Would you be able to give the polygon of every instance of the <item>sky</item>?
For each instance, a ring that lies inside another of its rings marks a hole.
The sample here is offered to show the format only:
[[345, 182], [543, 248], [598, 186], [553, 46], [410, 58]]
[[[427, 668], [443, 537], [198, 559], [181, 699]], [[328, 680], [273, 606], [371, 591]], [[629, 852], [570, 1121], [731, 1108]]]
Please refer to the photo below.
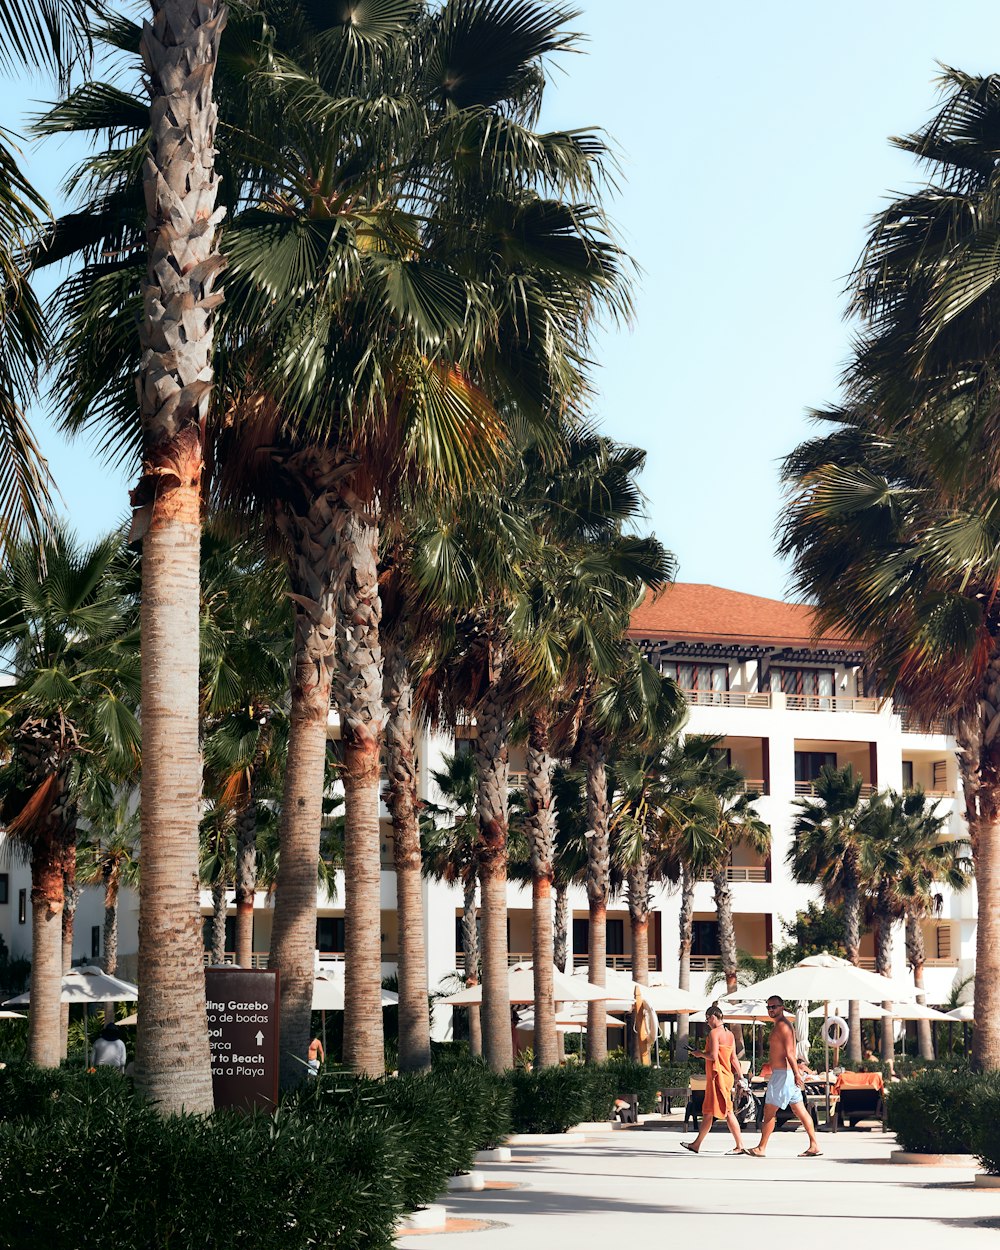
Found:
[[[852, 332], [843, 317], [845, 281], [861, 250], [868, 221], [889, 196], [918, 184], [921, 172], [887, 137], [916, 130], [936, 106], [938, 61], [975, 73], [1000, 72], [1000, 10], [987, 0], [842, 0], [835, 6], [804, 5], [800, 0], [728, 0], [697, 6], [666, 0], [576, 0], [582, 53], [562, 56], [553, 67], [541, 125], [548, 128], [602, 128], [620, 156], [620, 176], [606, 203], [623, 244], [638, 266], [631, 327], [602, 329], [595, 338], [595, 416], [610, 437], [646, 448], [647, 526], [676, 554], [679, 578], [778, 598], [790, 591], [789, 571], [775, 555], [774, 531], [781, 512], [780, 461], [810, 431], [807, 410], [835, 402]], [[80, 443], [68, 445], [40, 413], [39, 433], [73, 525], [85, 537], [118, 523], [127, 509], [127, 482]], [[35, 180], [58, 205], [58, 184], [76, 149], [64, 141], [49, 141], [28, 159]], [[16, 130], [32, 100], [52, 97], [44, 81], [0, 83], [0, 121]]]

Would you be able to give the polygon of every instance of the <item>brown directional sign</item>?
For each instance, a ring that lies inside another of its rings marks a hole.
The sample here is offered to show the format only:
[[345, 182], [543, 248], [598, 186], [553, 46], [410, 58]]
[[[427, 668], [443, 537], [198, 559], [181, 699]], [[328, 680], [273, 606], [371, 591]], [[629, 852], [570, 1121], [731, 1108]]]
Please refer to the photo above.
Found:
[[211, 1054], [214, 1106], [225, 1107], [273, 1109], [277, 1105], [279, 1053], [279, 972], [225, 966], [210, 966], [205, 969], [207, 1009]]

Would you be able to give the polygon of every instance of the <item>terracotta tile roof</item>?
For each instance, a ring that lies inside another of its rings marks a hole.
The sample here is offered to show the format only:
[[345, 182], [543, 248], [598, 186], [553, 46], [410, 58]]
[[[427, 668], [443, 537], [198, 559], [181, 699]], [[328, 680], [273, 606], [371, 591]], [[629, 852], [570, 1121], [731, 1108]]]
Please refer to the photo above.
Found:
[[790, 647], [859, 648], [860, 644], [837, 631], [828, 631], [817, 637], [814, 613], [811, 605], [780, 601], [704, 584], [673, 583], [656, 598], [650, 593], [633, 615], [630, 633], [637, 638], [719, 643], [748, 642]]

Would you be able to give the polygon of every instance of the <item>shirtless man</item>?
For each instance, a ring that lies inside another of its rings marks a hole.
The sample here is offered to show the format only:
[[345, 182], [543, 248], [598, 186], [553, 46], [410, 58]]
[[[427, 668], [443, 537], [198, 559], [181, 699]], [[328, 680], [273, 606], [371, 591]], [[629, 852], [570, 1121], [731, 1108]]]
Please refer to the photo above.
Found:
[[764, 1157], [767, 1143], [774, 1129], [778, 1110], [789, 1108], [807, 1131], [810, 1146], [799, 1157], [816, 1157], [821, 1155], [811, 1118], [803, 1101], [804, 1080], [797, 1062], [794, 1032], [784, 1013], [784, 1005], [781, 997], [773, 996], [767, 1000], [767, 1010], [773, 1024], [769, 1040], [770, 1062], [772, 1073], [767, 1086], [760, 1143], [746, 1153], [759, 1158]]

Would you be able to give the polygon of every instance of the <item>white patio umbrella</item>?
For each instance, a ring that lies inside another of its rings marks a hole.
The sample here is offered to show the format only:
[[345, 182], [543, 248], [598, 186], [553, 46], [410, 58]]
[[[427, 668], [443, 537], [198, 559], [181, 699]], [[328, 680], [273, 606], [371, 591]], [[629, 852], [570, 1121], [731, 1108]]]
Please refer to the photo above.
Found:
[[[553, 964], [553, 998], [555, 1002], [606, 1001], [614, 996], [610, 990], [590, 983], [576, 976], [568, 977]], [[531, 963], [521, 963], [509, 969], [508, 982], [508, 1001], [512, 1004], [532, 1004], [534, 1000], [534, 978]], [[440, 1000], [444, 1004], [455, 1006], [466, 1006], [482, 1003], [482, 985], [471, 986]]]
[[12, 1011], [0, 1010], [0, 1019], [26, 1019], [27, 1017], [22, 1013]]
[[[766, 998], [776, 996], [788, 1001], [823, 1000], [826, 1015], [830, 1001], [843, 999], [862, 1001], [913, 1001], [917, 997], [915, 988], [857, 967], [843, 959], [825, 952], [804, 959], [791, 968], [754, 984], [754, 992]], [[829, 1048], [824, 1038], [825, 1068], [829, 1072]], [[829, 1092], [827, 1092], [826, 1123], [830, 1122]], [[737, 991], [723, 997], [729, 1000], [738, 999]]]
[[975, 1023], [974, 1004], [970, 1003], [964, 1003], [958, 1007], [944, 1014], [947, 1019], [958, 1021], [965, 1023]]
[[[137, 1001], [139, 989], [133, 984], [112, 976], [95, 966], [84, 965], [72, 969], [63, 975], [60, 1001], [64, 1003], [89, 1003], [118, 1001]], [[30, 990], [4, 1001], [3, 1006], [30, 1005]]]
[[808, 1064], [809, 1056], [809, 1036], [808, 1001], [798, 1001], [795, 1016], [794, 1032], [796, 1043], [796, 1061]]
[[[345, 1010], [345, 984], [344, 965], [340, 964], [315, 974], [312, 1005], [312, 1010], [320, 1012], [324, 1055], [326, 1051], [326, 1011]], [[381, 1005], [384, 1007], [398, 1004], [398, 994], [382, 987], [381, 992]]]
[[[752, 1043], [752, 1054], [751, 1065], [752, 1071], [756, 1072], [756, 1024], [768, 1022], [770, 1018], [766, 1008], [766, 1002], [762, 1000], [750, 999], [725, 1005], [724, 1009], [726, 1022], [749, 1023], [751, 1027]], [[705, 1005], [705, 1010], [718, 1000], [712, 997]]]
[[[824, 1019], [831, 1015], [838, 1016], [846, 1020], [847, 1016], [846, 1003], [837, 1003], [819, 1007], [809, 1013], [809, 1017], [813, 1019]], [[866, 1002], [858, 1002], [858, 1018], [867, 1020], [880, 1019], [891, 1014], [879, 1005]]]

